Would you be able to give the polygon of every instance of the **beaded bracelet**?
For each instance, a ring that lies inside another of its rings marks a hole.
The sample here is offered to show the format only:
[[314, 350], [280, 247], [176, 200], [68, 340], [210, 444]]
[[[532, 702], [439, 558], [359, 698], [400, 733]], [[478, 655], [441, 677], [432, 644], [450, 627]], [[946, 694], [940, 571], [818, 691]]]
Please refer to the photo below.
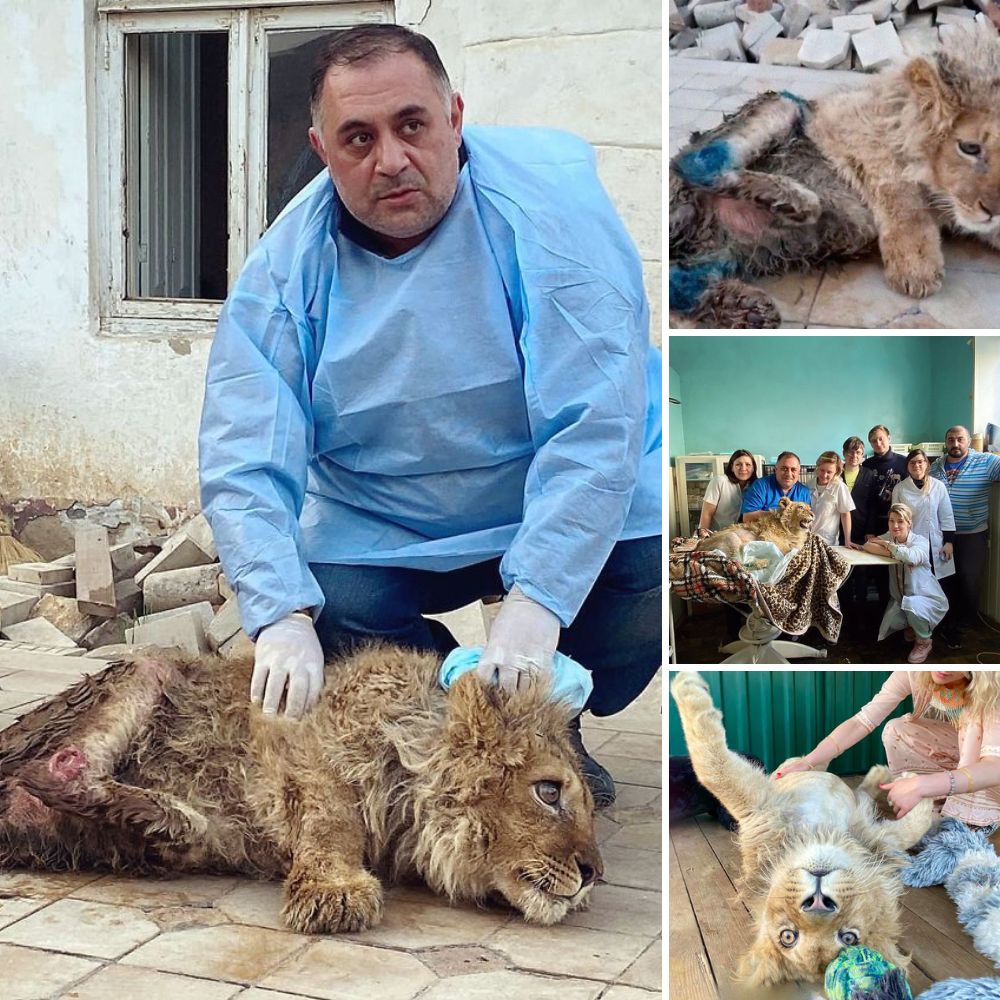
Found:
[[956, 790], [956, 786], [955, 771], [948, 771], [949, 785], [949, 789], [948, 794], [949, 796], [954, 794]]

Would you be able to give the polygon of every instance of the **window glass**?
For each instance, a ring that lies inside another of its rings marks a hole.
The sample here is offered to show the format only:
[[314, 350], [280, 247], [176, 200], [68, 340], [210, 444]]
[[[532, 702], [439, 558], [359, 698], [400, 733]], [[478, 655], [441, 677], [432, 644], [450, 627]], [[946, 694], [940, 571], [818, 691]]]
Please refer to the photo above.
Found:
[[227, 59], [228, 35], [224, 32], [162, 32], [127, 35], [126, 44], [126, 289], [128, 298], [171, 298], [222, 299], [226, 296], [227, 238]]
[[267, 201], [266, 224], [270, 225], [292, 197], [325, 167], [312, 150], [308, 142], [310, 78], [324, 39], [332, 33], [328, 30], [268, 31], [267, 174]]

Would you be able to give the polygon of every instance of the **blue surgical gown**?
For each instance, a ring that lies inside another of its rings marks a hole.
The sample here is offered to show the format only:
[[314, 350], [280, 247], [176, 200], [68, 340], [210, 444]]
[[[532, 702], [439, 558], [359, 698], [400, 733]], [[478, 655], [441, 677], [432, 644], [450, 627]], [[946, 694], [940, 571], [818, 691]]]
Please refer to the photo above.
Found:
[[452, 206], [426, 241], [397, 258], [385, 259], [349, 241], [339, 230], [340, 203], [326, 172], [297, 195], [251, 253], [223, 309], [209, 361], [199, 443], [202, 502], [249, 635], [300, 607], [322, 608], [323, 598], [308, 563], [401, 566], [442, 572], [501, 556], [502, 578], [571, 623], [617, 540], [657, 535], [661, 529], [661, 373], [659, 353], [649, 347], [647, 310], [638, 255], [597, 178], [592, 151], [577, 138], [550, 130], [467, 127], [463, 134], [467, 157]]

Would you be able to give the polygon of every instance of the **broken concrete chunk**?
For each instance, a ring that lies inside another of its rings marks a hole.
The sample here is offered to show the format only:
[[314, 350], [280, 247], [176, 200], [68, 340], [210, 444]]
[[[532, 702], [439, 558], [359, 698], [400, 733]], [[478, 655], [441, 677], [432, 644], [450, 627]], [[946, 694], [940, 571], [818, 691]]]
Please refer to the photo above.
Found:
[[20, 581], [13, 580], [8, 576], [0, 576], [0, 592], [7, 592], [33, 596], [37, 597], [41, 597], [41, 590], [39, 585], [24, 583]]
[[728, 54], [729, 59], [735, 61], [746, 61], [746, 57], [742, 43], [740, 26], [733, 22], [714, 28], [704, 30], [699, 41], [699, 46], [708, 49], [724, 49]]
[[769, 13], [761, 13], [752, 21], [747, 23], [742, 34], [742, 41], [746, 50], [753, 54], [755, 58], [759, 57], [759, 52], [768, 41], [781, 35], [783, 29], [780, 24], [771, 17]]
[[126, 629], [132, 626], [133, 620], [129, 615], [122, 615], [102, 620], [79, 640], [81, 646], [89, 650], [113, 644], [124, 644], [126, 640]]
[[711, 28], [736, 20], [735, 7], [735, 0], [722, 0], [722, 2], [717, 2], [702, 4], [697, 7], [694, 12], [695, 21], [700, 28]]
[[877, 23], [882, 23], [888, 19], [892, 11], [892, 0], [867, 0], [867, 2], [860, 3], [852, 8], [852, 15], [863, 15], [870, 14]]
[[698, 46], [674, 52], [674, 55], [678, 58], [683, 58], [701, 60], [723, 61], [730, 60], [731, 54], [728, 49], [715, 47], [711, 48], [701, 47], [700, 41]]
[[76, 555], [76, 599], [89, 603], [110, 607], [115, 604], [115, 581], [107, 529], [99, 525], [85, 524], [78, 527], [75, 535]]
[[206, 601], [215, 604], [221, 603], [218, 580], [222, 568], [217, 562], [209, 565], [189, 567], [154, 573], [146, 577], [143, 589], [145, 610], [147, 614], [171, 609]]
[[15, 642], [27, 643], [44, 646], [63, 646], [76, 647], [76, 643], [45, 618], [30, 618], [21, 622], [4, 626], [0, 631], [0, 635]]
[[29, 595], [18, 594], [0, 590], [0, 628], [19, 623], [28, 619], [39, 598]]
[[940, 25], [952, 23], [960, 23], [970, 21], [974, 21], [976, 17], [976, 12], [966, 7], [961, 7], [939, 6], [936, 10], [936, 25]]
[[74, 572], [73, 568], [46, 562], [12, 563], [8, 568], [8, 574], [12, 580], [20, 582], [39, 585], [72, 582], [74, 578]]
[[244, 632], [240, 629], [235, 635], [220, 646], [218, 651], [220, 655], [227, 659], [231, 659], [249, 657], [253, 657], [255, 648], [254, 644]]
[[862, 68], [869, 71], [906, 58], [905, 52], [894, 27], [891, 23], [886, 22], [851, 36], [855, 51]]
[[224, 573], [221, 573], [219, 577], [219, 590], [221, 599], [225, 601], [235, 596], [235, 592], [229, 584]]
[[799, 66], [799, 52], [804, 40], [799, 38], [794, 39], [776, 38], [771, 40], [762, 48], [759, 60], [761, 64], [788, 66]]
[[207, 635], [210, 646], [214, 649], [218, 649], [235, 635], [241, 628], [241, 620], [238, 604], [235, 599], [229, 599], [220, 609], [208, 626]]
[[838, 16], [832, 18], [832, 24], [833, 30], [845, 32], [851, 34], [875, 27], [875, 21], [871, 14], [852, 14], [848, 15]]
[[842, 32], [830, 30], [817, 30], [806, 33], [799, 53], [799, 58], [802, 65], [817, 69], [828, 69], [843, 61], [849, 55], [852, 36]]
[[78, 607], [81, 612], [103, 618], [113, 618], [119, 615], [135, 612], [140, 608], [142, 601], [142, 593], [132, 580], [124, 580], [115, 584], [113, 605], [82, 600], [77, 598]]
[[805, 28], [811, 15], [811, 11], [808, 5], [800, 0], [788, 0], [781, 20], [781, 24], [785, 33], [786, 39], [797, 39]]
[[669, 44], [672, 49], [681, 50], [696, 45], [699, 35], [695, 29], [691, 28], [686, 28], [671, 37]]
[[192, 655], [199, 655], [210, 651], [201, 617], [198, 613], [188, 610], [187, 613], [148, 620], [131, 630], [132, 641], [135, 645], [154, 646], [167, 648], [174, 647]]
[[160, 552], [143, 567], [135, 576], [136, 581], [141, 587], [149, 574], [210, 564], [217, 560], [217, 553], [207, 521], [203, 515], [199, 515], [167, 540]]
[[48, 594], [41, 597], [29, 617], [33, 618], [43, 618], [49, 622], [74, 643], [80, 643], [84, 636], [95, 628], [98, 622], [95, 617], [80, 612], [75, 599]]

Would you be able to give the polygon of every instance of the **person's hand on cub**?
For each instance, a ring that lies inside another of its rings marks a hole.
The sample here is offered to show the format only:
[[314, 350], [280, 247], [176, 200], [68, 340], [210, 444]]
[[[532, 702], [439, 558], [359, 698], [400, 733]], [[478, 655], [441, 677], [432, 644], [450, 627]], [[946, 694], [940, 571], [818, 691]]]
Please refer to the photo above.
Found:
[[294, 611], [279, 621], [262, 629], [257, 637], [254, 666], [251, 680], [250, 697], [252, 703], [261, 704], [264, 716], [270, 718], [276, 717], [283, 692], [287, 691], [284, 716], [288, 719], [297, 720], [318, 701], [324, 682], [324, 656], [310, 615]]
[[804, 757], [789, 758], [777, 768], [770, 777], [772, 781], [777, 780], [790, 773], [796, 772], [813, 770], [813, 767], [807, 763]]
[[535, 676], [551, 671], [561, 627], [560, 621], [551, 611], [524, 595], [515, 585], [504, 600], [491, 629], [490, 634], [477, 668], [477, 676], [486, 684], [497, 683], [506, 690], [525, 689]]
[[897, 819], [904, 817], [924, 798], [933, 794], [932, 790], [925, 787], [928, 775], [914, 775], [879, 785], [879, 788], [887, 791], [889, 805], [894, 811]]

